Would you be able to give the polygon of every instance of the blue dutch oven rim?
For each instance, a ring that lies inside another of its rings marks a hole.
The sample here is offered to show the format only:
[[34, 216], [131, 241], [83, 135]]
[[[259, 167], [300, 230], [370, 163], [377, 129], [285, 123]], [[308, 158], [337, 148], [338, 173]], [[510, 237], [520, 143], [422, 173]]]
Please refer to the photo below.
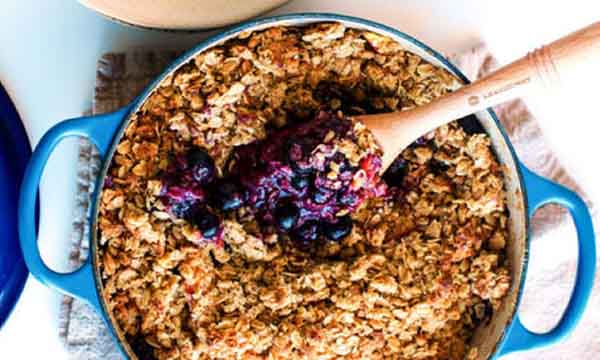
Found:
[[[111, 334], [117, 341], [120, 350], [127, 356], [129, 345], [116, 329], [113, 315], [108, 311], [102, 295], [102, 287], [97, 265], [97, 209], [100, 191], [116, 147], [132, 115], [166, 76], [190, 60], [197, 54], [217, 44], [232, 35], [253, 28], [277, 22], [304, 20], [312, 22], [330, 22], [337, 21], [357, 24], [390, 33], [424, 50], [443, 64], [467, 85], [470, 81], [457, 68], [438, 52], [408, 34], [388, 26], [370, 20], [344, 15], [325, 13], [295, 13], [250, 20], [231, 27], [202, 41], [178, 57], [159, 75], [127, 106], [115, 112], [91, 117], [68, 120], [58, 124], [45, 135], [36, 149], [39, 154], [34, 164], [29, 166], [21, 196], [19, 216], [22, 246], [30, 271], [43, 283], [60, 291], [69, 293], [87, 302], [102, 314]], [[73, 135], [88, 137], [94, 142], [102, 156], [103, 162], [92, 199], [90, 241], [91, 255], [81, 268], [70, 274], [59, 274], [48, 269], [32, 252], [38, 251], [29, 248], [32, 230], [30, 220], [22, 214], [27, 212], [30, 198], [26, 193], [37, 189], [37, 182], [30, 181], [30, 177], [40, 176], [45, 160], [55, 146], [62, 138]], [[517, 288], [517, 298], [502, 334], [491, 351], [491, 358], [515, 351], [531, 349], [555, 343], [571, 332], [581, 316], [591, 288], [574, 289], [569, 305], [561, 322], [566, 319], [566, 325], [557, 330], [546, 334], [535, 334], [526, 329], [519, 320], [517, 312], [523, 293], [528, 264], [530, 239], [529, 232], [530, 217], [537, 208], [549, 202], [558, 203], [567, 207], [571, 212], [575, 221], [582, 217], [582, 230], [578, 227], [578, 239], [585, 238], [594, 240], [590, 227], [589, 212], [579, 197], [568, 190], [530, 172], [520, 161], [502, 125], [493, 110], [486, 109], [501, 134], [515, 164], [516, 175], [521, 188], [524, 207], [524, 224], [526, 231], [523, 257], [520, 265], [521, 278]], [[529, 195], [526, 184], [530, 182], [537, 182], [539, 186], [546, 187], [546, 193], [531, 189]], [[580, 266], [583, 257], [593, 264], [591, 271], [592, 280], [595, 267], [595, 255], [592, 260], [580, 251]], [[579, 301], [567, 317], [571, 301], [577, 297]], [[595, 253], [594, 244], [587, 244], [588, 256]], [[536, 203], [534, 207], [530, 207], [532, 196]], [[90, 277], [93, 277], [94, 287], [90, 286]], [[584, 283], [590, 276], [582, 275]]]

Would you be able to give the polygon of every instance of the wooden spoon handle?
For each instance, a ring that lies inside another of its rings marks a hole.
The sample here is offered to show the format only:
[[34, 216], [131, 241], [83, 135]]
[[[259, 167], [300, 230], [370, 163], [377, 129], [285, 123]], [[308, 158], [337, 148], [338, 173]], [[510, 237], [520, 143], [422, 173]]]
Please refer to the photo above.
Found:
[[465, 111], [472, 113], [503, 102], [524, 94], [534, 86], [547, 87], [559, 86], [562, 80], [568, 80], [590, 71], [600, 72], [600, 21], [529, 53], [524, 57], [506, 66], [501, 68], [477, 82], [465, 87], [466, 92], [462, 95], [467, 95]]
[[364, 121], [373, 132], [382, 145], [384, 152], [383, 164], [386, 168], [403, 149], [419, 137], [431, 130], [452, 121], [522, 95], [535, 87], [555, 86], [563, 79], [569, 79], [576, 76], [583, 76], [590, 71], [600, 72], [600, 21], [541, 48], [510, 64], [499, 69], [485, 77], [461, 88], [430, 103], [401, 113], [391, 113], [365, 116]]

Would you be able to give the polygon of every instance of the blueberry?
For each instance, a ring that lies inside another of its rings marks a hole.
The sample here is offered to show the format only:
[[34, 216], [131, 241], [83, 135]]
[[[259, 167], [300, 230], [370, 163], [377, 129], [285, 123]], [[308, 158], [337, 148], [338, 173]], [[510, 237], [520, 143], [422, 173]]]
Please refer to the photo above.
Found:
[[291, 167], [294, 172], [295, 173], [300, 175], [301, 176], [307, 176], [313, 173], [313, 169], [310, 166], [302, 165], [295, 161], [291, 161], [290, 164]]
[[473, 307], [473, 311], [470, 316], [473, 323], [477, 326], [482, 323], [483, 323], [487, 326], [490, 322], [493, 315], [493, 308], [491, 304], [488, 300], [484, 300], [482, 303], [477, 305], [477, 307], [484, 307], [480, 311], [476, 311]]
[[242, 192], [239, 185], [233, 182], [227, 181], [217, 184], [214, 190], [215, 191], [214, 196], [216, 202], [221, 210], [225, 211], [229, 211], [237, 209], [243, 205], [243, 199]]
[[311, 196], [313, 201], [318, 204], [324, 204], [330, 199], [332, 194], [329, 192], [325, 190], [320, 189], [314, 191]]
[[405, 161], [401, 158], [394, 159], [394, 161], [386, 171], [383, 176], [384, 181], [391, 186], [400, 186], [403, 180], [407, 173], [407, 166]]
[[107, 175], [104, 180], [103, 188], [112, 188], [114, 185], [113, 177], [111, 175]]
[[299, 209], [295, 205], [290, 202], [287, 202], [278, 206], [275, 211], [275, 215], [277, 223], [280, 229], [284, 231], [288, 231], [292, 229], [295, 225], [298, 219], [299, 215]]
[[340, 170], [342, 170], [344, 166], [350, 165], [349, 164], [345, 155], [342, 153], [338, 151], [330, 158], [331, 163], [332, 162], [338, 163], [339, 167], [340, 165]]
[[187, 201], [179, 201], [181, 202], [176, 202], [172, 204], [171, 203], [170, 211], [174, 216], [181, 219], [185, 219], [189, 217], [191, 214], [193, 209], [193, 205], [191, 202]]
[[340, 192], [337, 197], [337, 201], [341, 204], [345, 206], [352, 206], [356, 204], [357, 200], [356, 196], [353, 193], [349, 192]]
[[343, 161], [339, 162], [340, 166], [339, 171], [340, 173], [345, 172], [350, 172], [354, 173], [356, 172], [356, 168], [351, 165], [347, 158], [344, 158]]
[[347, 236], [351, 232], [353, 225], [351, 218], [349, 216], [345, 216], [340, 218], [334, 223], [328, 223], [323, 226], [323, 231], [326, 237], [334, 241], [338, 241], [342, 239]]
[[313, 242], [317, 240], [321, 234], [321, 227], [318, 221], [311, 220], [306, 222], [295, 231], [294, 230], [293, 238], [300, 244], [304, 244]]
[[306, 155], [310, 153], [310, 149], [312, 146], [308, 142], [308, 140], [302, 139], [289, 139], [284, 147], [286, 153], [285, 155], [287, 158], [290, 166], [295, 173], [301, 175], [307, 175], [312, 174], [313, 170], [306, 162]]
[[304, 158], [304, 150], [302, 144], [299, 143], [294, 141], [290, 141], [287, 145], [287, 155], [289, 159], [292, 163], [300, 160]]
[[217, 235], [219, 228], [219, 220], [217, 216], [216, 216], [206, 209], [199, 209], [194, 215], [193, 222], [198, 228], [201, 232], [203, 237], [207, 239], [210, 239]]
[[292, 178], [291, 181], [292, 186], [297, 190], [302, 190], [309, 186], [311, 181], [309, 176], [305, 176], [297, 175]]
[[423, 136], [420, 137], [414, 141], [414, 144], [417, 145], [426, 145], [430, 140]]
[[466, 133], [470, 135], [482, 133], [486, 133], [484, 129], [475, 115], [470, 115], [465, 117], [458, 120], [459, 125], [462, 127], [465, 132]]
[[440, 175], [446, 172], [449, 168], [449, 166], [443, 162], [434, 159], [429, 162], [429, 168], [431, 172], [437, 175]]
[[207, 184], [211, 182], [214, 178], [215, 174], [215, 168], [214, 161], [208, 153], [202, 149], [194, 148], [188, 152], [186, 158], [188, 165], [192, 172], [193, 177], [198, 183], [203, 184]]

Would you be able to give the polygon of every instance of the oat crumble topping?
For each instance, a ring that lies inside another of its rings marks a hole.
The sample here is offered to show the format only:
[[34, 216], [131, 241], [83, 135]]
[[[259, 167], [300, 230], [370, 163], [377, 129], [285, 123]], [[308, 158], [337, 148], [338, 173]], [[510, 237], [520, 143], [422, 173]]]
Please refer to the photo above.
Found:
[[[216, 177], [224, 177], [232, 153], [239, 147], [263, 139], [292, 121], [304, 122], [322, 110], [341, 111], [346, 115], [392, 111], [416, 107], [458, 87], [457, 80], [384, 36], [331, 23], [302, 27], [276, 27], [244, 35], [201, 53], [162, 82], [131, 120], [116, 150], [101, 195], [99, 211], [99, 260], [106, 303], [138, 356], [145, 359], [389, 359], [466, 359], [477, 354], [468, 344], [475, 327], [498, 309], [511, 281], [504, 253], [508, 235], [502, 168], [494, 156], [486, 134], [455, 122], [432, 131], [403, 152], [384, 176], [390, 191], [387, 197], [368, 198], [351, 216], [354, 224], [351, 233], [340, 241], [326, 241], [308, 252], [293, 245], [286, 235], [266, 232], [246, 205], [228, 213], [213, 209], [222, 223], [222, 243], [198, 241], [198, 229], [191, 222], [173, 215], [162, 197], [164, 186], [162, 178], [176, 156], [200, 147], [209, 153], [215, 165]], [[349, 159], [359, 159], [376, 146], [365, 131], [353, 141], [335, 144]]]

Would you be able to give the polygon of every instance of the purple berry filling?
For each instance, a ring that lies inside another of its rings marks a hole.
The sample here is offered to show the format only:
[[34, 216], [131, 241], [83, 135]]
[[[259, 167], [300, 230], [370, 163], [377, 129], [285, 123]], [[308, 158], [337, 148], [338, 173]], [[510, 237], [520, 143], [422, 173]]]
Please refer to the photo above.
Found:
[[191, 150], [186, 154], [177, 156], [162, 177], [162, 188], [160, 198], [172, 215], [178, 218], [185, 219], [196, 226], [205, 241], [220, 241], [220, 223], [217, 217], [207, 209], [207, 191], [205, 187], [215, 179], [215, 167], [212, 159], [204, 150], [195, 148]]
[[239, 147], [232, 153], [233, 170], [223, 179], [216, 181], [214, 164], [208, 153], [196, 148], [184, 155], [177, 156], [171, 166], [163, 175], [163, 186], [162, 199], [169, 212], [179, 218], [183, 218], [198, 226], [205, 238], [220, 237], [219, 222], [215, 215], [208, 210], [208, 206], [225, 211], [231, 211], [243, 206], [253, 212], [261, 224], [289, 233], [299, 245], [311, 243], [323, 235], [334, 241], [340, 240], [350, 232], [353, 224], [347, 214], [357, 209], [369, 196], [385, 196], [387, 187], [378, 175], [381, 165], [381, 158], [372, 154], [362, 158], [357, 166], [353, 166], [343, 153], [336, 149], [335, 143], [341, 139], [354, 139], [351, 120], [322, 111], [313, 120], [272, 132], [267, 141], [259, 141]]
[[[300, 234], [301, 240], [314, 238], [313, 232], [319, 232], [318, 227], [314, 226], [314, 221], [326, 224], [334, 224], [338, 222], [338, 217], [356, 210], [368, 197], [385, 195], [386, 187], [378, 175], [381, 165], [380, 157], [369, 155], [363, 158], [358, 166], [352, 166], [344, 154], [336, 150], [334, 141], [344, 138], [354, 139], [351, 121], [326, 112], [320, 112], [312, 121], [285, 128], [270, 134], [268, 141], [257, 142], [238, 148], [233, 157], [236, 165], [231, 175], [238, 178], [245, 190], [247, 206], [254, 211], [259, 220], [268, 225], [278, 225], [278, 228]], [[299, 210], [292, 224], [289, 216], [282, 220], [278, 218], [282, 203]], [[306, 223], [312, 224], [307, 232]]]

